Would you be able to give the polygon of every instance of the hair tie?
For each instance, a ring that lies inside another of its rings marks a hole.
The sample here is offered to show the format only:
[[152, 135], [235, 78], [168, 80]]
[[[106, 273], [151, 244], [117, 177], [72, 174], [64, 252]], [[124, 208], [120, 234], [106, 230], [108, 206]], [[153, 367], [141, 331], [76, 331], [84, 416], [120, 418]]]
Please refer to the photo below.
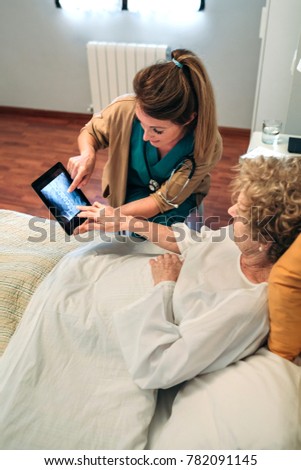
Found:
[[177, 59], [172, 58], [173, 63], [179, 68], [181, 69], [183, 68], [183, 64], [176, 60]]

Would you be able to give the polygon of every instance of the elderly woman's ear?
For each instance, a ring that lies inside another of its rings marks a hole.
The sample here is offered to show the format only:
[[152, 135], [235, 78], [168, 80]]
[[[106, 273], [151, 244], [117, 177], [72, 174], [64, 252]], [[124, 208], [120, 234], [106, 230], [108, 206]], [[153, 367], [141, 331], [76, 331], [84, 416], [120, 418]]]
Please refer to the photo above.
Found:
[[259, 248], [257, 249], [261, 252], [263, 252], [267, 253], [270, 249], [273, 242], [271, 241], [267, 241], [269, 242], [261, 243], [259, 244]]

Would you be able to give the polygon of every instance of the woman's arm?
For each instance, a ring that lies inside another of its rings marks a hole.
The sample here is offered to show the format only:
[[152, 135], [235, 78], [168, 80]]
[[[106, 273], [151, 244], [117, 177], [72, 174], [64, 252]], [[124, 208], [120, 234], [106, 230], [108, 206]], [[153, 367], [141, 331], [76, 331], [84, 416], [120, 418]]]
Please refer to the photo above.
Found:
[[160, 212], [160, 211], [155, 199], [150, 196], [144, 198], [133, 201], [129, 203], [123, 204], [120, 208], [121, 212], [125, 215], [130, 215], [134, 217], [143, 219], [147, 219], [156, 215]]
[[94, 170], [95, 165], [96, 161], [96, 152], [98, 147], [96, 141], [91, 134], [89, 134], [87, 130], [83, 129], [80, 134], [78, 138], [78, 144], [80, 152], [80, 156], [71, 157], [68, 162], [67, 169], [70, 174], [73, 181], [68, 190], [70, 192], [77, 188], [81, 188], [85, 186], [88, 182]]
[[77, 217], [88, 219], [84, 223], [75, 229], [74, 235], [81, 234], [91, 230], [99, 230], [105, 232], [111, 232], [128, 231], [136, 233], [144, 237], [153, 243], [165, 249], [175, 253], [180, 253], [175, 234], [172, 228], [161, 224], [157, 224], [144, 219], [125, 214], [121, 208], [114, 208], [95, 202], [93, 206], [78, 206], [80, 212]]
[[[130, 373], [136, 384], [144, 389], [168, 388], [190, 379], [201, 373], [210, 372], [226, 367], [230, 364], [255, 352], [263, 343], [268, 333], [268, 317], [264, 302], [254, 300], [254, 292], [246, 293], [236, 289], [230, 290], [230, 294], [226, 291], [223, 299], [214, 306], [195, 289], [184, 304], [180, 305], [175, 302], [180, 300], [178, 296], [174, 296], [175, 282], [167, 281], [159, 284], [142, 299], [120, 311], [114, 313], [114, 321], [121, 348]], [[174, 318], [174, 312], [178, 311], [181, 307], [183, 320], [177, 325]]]

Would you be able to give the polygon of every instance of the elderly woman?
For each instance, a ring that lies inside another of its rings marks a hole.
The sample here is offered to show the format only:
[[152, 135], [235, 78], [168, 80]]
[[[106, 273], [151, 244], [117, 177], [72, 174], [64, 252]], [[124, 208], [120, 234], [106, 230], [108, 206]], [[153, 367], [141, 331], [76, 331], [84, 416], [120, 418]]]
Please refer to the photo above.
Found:
[[167, 388], [205, 372], [210, 372], [224, 367], [255, 352], [265, 341], [269, 330], [267, 304], [267, 281], [273, 264], [290, 245], [301, 231], [301, 187], [300, 183], [301, 159], [295, 158], [244, 159], [239, 166], [239, 172], [232, 185], [234, 205], [228, 210], [233, 219], [233, 226], [214, 231], [204, 227], [200, 234], [191, 232], [182, 223], [169, 228], [118, 214], [113, 209], [98, 205], [82, 211], [81, 216], [90, 218], [78, 230], [83, 232], [92, 228], [109, 231], [118, 229], [135, 231], [170, 251], [181, 254], [181, 258], [172, 254], [164, 254], [150, 261], [155, 288], [144, 297], [115, 315], [115, 323], [123, 353], [130, 372], [138, 385], [143, 388]]

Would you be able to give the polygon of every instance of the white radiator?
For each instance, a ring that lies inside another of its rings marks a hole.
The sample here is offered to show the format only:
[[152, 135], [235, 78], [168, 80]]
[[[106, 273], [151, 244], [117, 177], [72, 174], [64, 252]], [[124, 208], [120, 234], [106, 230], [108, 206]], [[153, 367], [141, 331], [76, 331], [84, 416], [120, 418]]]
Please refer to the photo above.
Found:
[[87, 43], [87, 50], [89, 77], [90, 82], [93, 112], [98, 112], [106, 106], [117, 97], [123, 94], [133, 92], [132, 83], [134, 76], [138, 70], [168, 57], [169, 51], [168, 46], [164, 45], [139, 44], [129, 43], [99, 42], [91, 41]]

